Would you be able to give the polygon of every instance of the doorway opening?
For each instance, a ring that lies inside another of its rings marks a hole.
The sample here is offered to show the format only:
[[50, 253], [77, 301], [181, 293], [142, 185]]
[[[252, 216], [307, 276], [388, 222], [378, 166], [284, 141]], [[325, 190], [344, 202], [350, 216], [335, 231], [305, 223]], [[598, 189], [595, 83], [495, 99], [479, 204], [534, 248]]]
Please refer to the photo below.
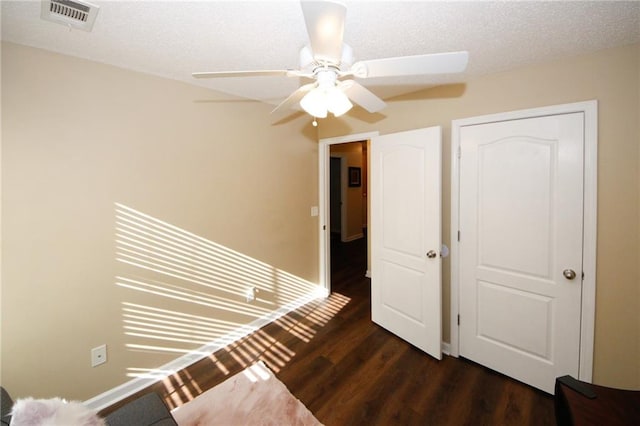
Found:
[[369, 140], [379, 134], [377, 132], [366, 133], [320, 140], [319, 153], [319, 205], [320, 215], [319, 219], [320, 245], [320, 283], [326, 290], [327, 295], [332, 292], [332, 271], [335, 270], [336, 274], [343, 274], [351, 268], [360, 268], [360, 276], [369, 277], [369, 254], [368, 233], [369, 213], [368, 198]]
[[368, 274], [367, 259], [368, 199], [367, 194], [368, 182], [368, 141], [357, 141], [330, 145], [329, 200], [330, 262], [332, 291], [346, 291], [343, 287], [354, 281], [349, 277], [361, 277]]

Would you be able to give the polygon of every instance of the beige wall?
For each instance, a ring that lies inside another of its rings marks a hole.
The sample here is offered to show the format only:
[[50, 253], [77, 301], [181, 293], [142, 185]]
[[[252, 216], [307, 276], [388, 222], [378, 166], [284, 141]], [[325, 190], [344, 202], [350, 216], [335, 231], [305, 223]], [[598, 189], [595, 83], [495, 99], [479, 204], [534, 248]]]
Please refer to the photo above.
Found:
[[[314, 289], [318, 274], [317, 218], [309, 216], [310, 207], [317, 204], [317, 134], [305, 116], [282, 125], [270, 125], [268, 104], [227, 101], [220, 94], [194, 86], [17, 45], [2, 44], [2, 383], [15, 396], [89, 398], [132, 379], [129, 375], [156, 368], [239, 325], [246, 324]], [[107, 343], [109, 361], [98, 368], [90, 368], [90, 348]], [[260, 287], [259, 302], [246, 304], [244, 290], [253, 285]], [[173, 337], [153, 325], [162, 317], [177, 328]], [[144, 324], [132, 336], [134, 309]], [[205, 323], [205, 330], [194, 328], [194, 320]], [[143, 345], [165, 349], [142, 350]], [[150, 238], [147, 227], [155, 226]]]
[[[450, 245], [450, 120], [493, 113], [595, 99], [599, 100], [598, 221], [597, 295], [594, 367], [594, 382], [606, 385], [640, 389], [640, 239], [640, 170], [639, 141], [640, 46], [635, 45], [472, 79], [467, 84], [432, 89], [391, 101], [386, 109], [374, 117], [357, 110], [340, 119], [324, 120], [319, 125], [320, 137], [325, 138], [378, 130], [381, 134], [436, 125], [443, 125], [444, 141], [443, 168], [443, 219], [443, 240]], [[449, 338], [450, 275], [449, 263], [445, 260], [443, 279], [445, 341]]]

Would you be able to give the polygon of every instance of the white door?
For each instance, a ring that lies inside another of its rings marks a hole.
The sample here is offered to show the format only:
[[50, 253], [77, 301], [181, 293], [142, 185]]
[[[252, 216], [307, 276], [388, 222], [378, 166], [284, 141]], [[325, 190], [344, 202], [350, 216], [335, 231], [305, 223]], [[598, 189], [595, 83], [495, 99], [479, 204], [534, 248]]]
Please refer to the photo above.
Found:
[[556, 377], [567, 374], [578, 377], [580, 344], [582, 272], [584, 140], [584, 113], [570, 113], [465, 126], [460, 129], [460, 330], [460, 355], [550, 393]]
[[441, 127], [434, 127], [374, 137], [371, 143], [371, 237], [372, 259], [372, 320], [383, 327], [436, 358], [441, 360], [441, 260], [439, 251], [441, 246]]

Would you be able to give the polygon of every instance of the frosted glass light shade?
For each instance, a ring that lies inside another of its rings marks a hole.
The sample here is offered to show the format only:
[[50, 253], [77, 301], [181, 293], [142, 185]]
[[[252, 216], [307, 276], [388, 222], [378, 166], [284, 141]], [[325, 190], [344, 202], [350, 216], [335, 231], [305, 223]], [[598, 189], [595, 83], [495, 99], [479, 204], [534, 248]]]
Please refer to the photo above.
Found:
[[331, 112], [337, 117], [342, 115], [351, 109], [353, 105], [348, 98], [345, 93], [336, 87], [333, 87], [327, 91], [326, 99], [327, 101], [327, 109]]
[[325, 118], [327, 115], [327, 101], [325, 92], [321, 89], [315, 88], [308, 93], [302, 98], [300, 102], [300, 106], [308, 113], [313, 116], [319, 118]]

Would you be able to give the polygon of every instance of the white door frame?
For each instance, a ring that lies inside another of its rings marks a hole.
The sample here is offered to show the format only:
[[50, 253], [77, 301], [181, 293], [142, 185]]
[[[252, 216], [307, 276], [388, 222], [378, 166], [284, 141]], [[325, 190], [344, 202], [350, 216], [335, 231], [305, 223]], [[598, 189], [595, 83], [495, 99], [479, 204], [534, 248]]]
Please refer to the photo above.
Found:
[[319, 168], [319, 241], [320, 245], [319, 256], [319, 283], [325, 290], [327, 295], [331, 293], [330, 282], [330, 262], [331, 258], [330, 251], [330, 178], [330, 145], [362, 141], [363, 140], [368, 140], [379, 135], [378, 131], [320, 139], [318, 148]]
[[458, 234], [459, 228], [460, 164], [459, 160], [460, 146], [460, 129], [464, 126], [511, 120], [580, 112], [584, 114], [585, 121], [584, 138], [584, 215], [583, 238], [583, 269], [584, 275], [582, 287], [579, 379], [588, 382], [592, 382], [595, 318], [597, 227], [597, 100], [487, 115], [452, 121], [451, 162], [451, 280], [450, 356], [459, 357], [459, 330], [458, 323], [460, 286], [459, 279], [460, 274]]

